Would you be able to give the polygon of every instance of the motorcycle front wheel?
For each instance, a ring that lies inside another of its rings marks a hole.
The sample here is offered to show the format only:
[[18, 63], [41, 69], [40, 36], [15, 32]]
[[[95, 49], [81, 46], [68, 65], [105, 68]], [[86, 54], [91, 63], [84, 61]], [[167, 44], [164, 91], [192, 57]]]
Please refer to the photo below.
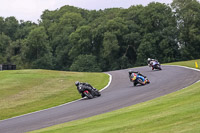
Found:
[[135, 82], [133, 82], [133, 85], [136, 86], [138, 84]]
[[97, 97], [101, 96], [101, 93], [99, 91], [96, 91], [96, 96], [99, 96]]

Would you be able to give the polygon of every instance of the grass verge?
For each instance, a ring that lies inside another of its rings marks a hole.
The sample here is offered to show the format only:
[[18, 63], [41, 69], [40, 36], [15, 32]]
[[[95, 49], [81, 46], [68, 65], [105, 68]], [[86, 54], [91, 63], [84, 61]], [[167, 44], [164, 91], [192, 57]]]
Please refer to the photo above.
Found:
[[[84, 119], [74, 121], [38, 130], [31, 132], [32, 133], [67, 133], [65, 132], [75, 133], [79, 132], [86, 133], [140, 133], [168, 133], [172, 132], [175, 133], [179, 132], [192, 133], [200, 133], [200, 81], [188, 87], [178, 91], [155, 99], [142, 103], [111, 112]], [[172, 63], [172, 65], [189, 64], [193, 65], [194, 61], [192, 61]], [[185, 65], [191, 67], [193, 66], [187, 65]]]
[[[11, 71], [0, 71], [0, 120], [1, 120], [28, 113], [44, 109], [51, 107], [69, 102], [81, 98], [81, 97], [76, 88], [74, 82], [78, 80], [82, 82], [88, 82], [96, 88], [101, 89], [107, 85], [109, 80], [109, 75], [102, 73], [90, 73], [68, 72], [61, 71], [41, 70], [13, 70]], [[94, 76], [96, 78], [90, 78]]]
[[[185, 66], [193, 68], [200, 69], [200, 59], [195, 59], [197, 60], [183, 61], [177, 62], [167, 63], [167, 65], [176, 65]], [[196, 67], [195, 61], [197, 63], [198, 67]]]

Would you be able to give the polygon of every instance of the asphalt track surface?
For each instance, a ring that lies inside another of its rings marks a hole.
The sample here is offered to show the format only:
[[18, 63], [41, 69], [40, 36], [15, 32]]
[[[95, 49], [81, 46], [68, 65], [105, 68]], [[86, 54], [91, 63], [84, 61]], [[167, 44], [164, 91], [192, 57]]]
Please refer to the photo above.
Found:
[[152, 71], [148, 66], [144, 67], [134, 68], [130, 70], [138, 71], [147, 76], [151, 83], [144, 86], [136, 86], [135, 88], [128, 78], [128, 72], [130, 69], [106, 72], [112, 75], [112, 81], [109, 87], [101, 92], [102, 96], [97, 98], [91, 99], [82, 99], [71, 103], [41, 111], [4, 120], [0, 121], [0, 133], [20, 133], [34, 130], [74, 120], [85, 118], [96, 115], [104, 113], [139, 103], [159, 97], [176, 91], [184, 88], [200, 80], [200, 72], [198, 71], [176, 66], [162, 66], [163, 70], [159, 71]]

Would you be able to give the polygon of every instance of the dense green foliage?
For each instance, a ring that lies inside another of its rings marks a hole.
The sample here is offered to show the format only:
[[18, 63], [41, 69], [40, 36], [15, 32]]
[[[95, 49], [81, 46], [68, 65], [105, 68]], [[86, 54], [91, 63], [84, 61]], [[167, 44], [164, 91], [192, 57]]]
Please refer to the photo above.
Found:
[[[37, 24], [27, 21], [28, 22], [20, 21], [20, 22], [13, 17], [4, 18], [0, 17], [0, 64], [7, 63], [16, 64], [18, 69], [25, 68], [39, 68], [61, 70], [92, 71], [105, 71], [126, 68], [132, 66], [145, 65], [147, 57], [159, 59], [160, 63], [200, 58], [200, 3], [196, 0], [173, 0], [171, 5], [162, 4], [153, 2], [145, 6], [140, 5], [132, 6], [127, 9], [119, 8], [113, 8], [102, 10], [87, 10], [70, 6], [64, 6], [59, 9], [53, 11], [45, 10], [41, 16], [41, 20]], [[84, 65], [80, 63], [81, 57], [83, 57], [85, 61], [89, 61], [91, 65]]]

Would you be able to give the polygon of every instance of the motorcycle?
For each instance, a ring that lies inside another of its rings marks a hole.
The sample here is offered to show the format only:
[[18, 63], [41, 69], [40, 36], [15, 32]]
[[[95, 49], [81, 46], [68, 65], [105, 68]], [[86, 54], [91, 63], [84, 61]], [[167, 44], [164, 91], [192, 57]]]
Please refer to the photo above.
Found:
[[89, 99], [91, 99], [95, 97], [96, 95], [97, 97], [101, 96], [101, 93], [95, 88], [91, 89], [93, 88], [87, 86], [81, 85], [78, 87], [80, 94], [81, 92], [82, 97], [86, 97], [85, 96]]
[[129, 72], [130, 76], [130, 81], [134, 83], [133, 84], [135, 87], [137, 84], [146, 85], [144, 84], [148, 84], [151, 82], [145, 77], [147, 76], [143, 76], [139, 74], [135, 73], [131, 73], [131, 75]]
[[157, 61], [153, 61], [151, 65], [153, 71], [155, 69], [162, 70], [160, 63]]

